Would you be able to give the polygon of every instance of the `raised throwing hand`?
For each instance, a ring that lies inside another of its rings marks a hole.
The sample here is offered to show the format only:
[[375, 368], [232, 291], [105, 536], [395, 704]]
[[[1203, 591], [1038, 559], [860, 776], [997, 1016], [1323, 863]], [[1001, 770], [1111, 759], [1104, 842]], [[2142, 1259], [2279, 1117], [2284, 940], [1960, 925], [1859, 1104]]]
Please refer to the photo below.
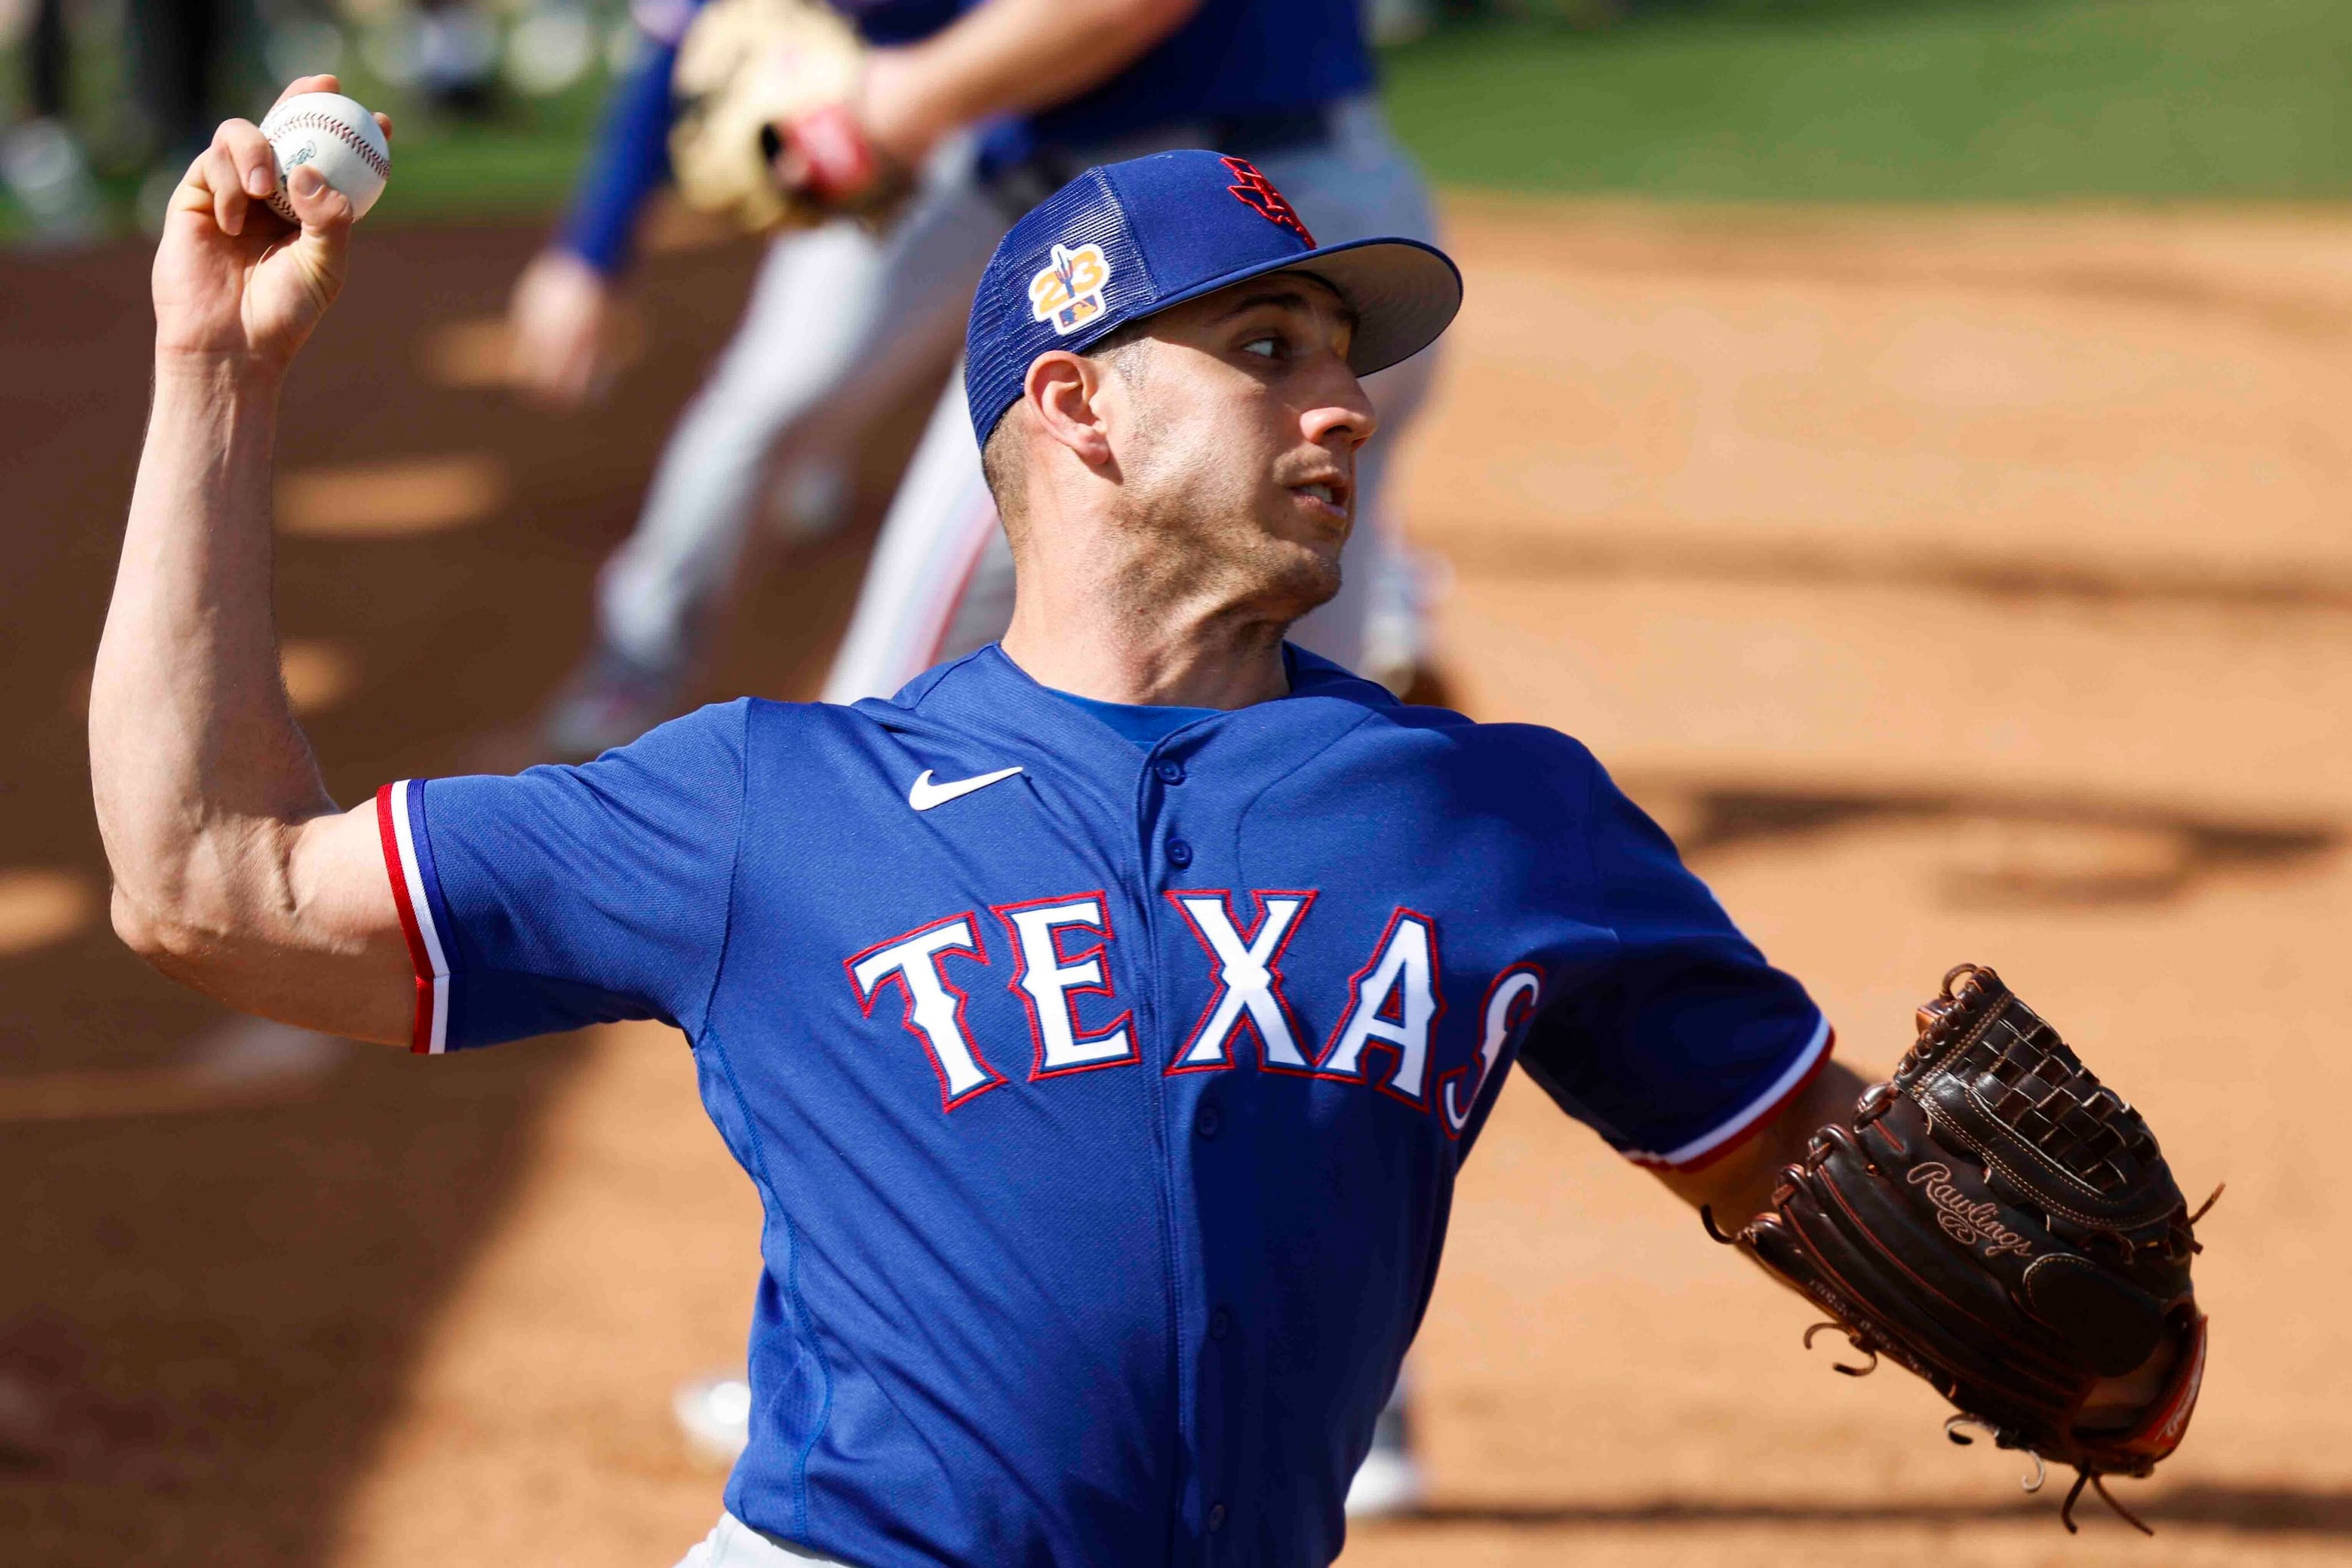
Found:
[[[309, 165], [295, 169], [288, 181], [290, 203], [301, 221], [299, 229], [280, 218], [267, 203], [278, 182], [271, 147], [254, 121], [233, 120], [221, 123], [211, 144], [194, 161], [172, 197], [152, 273], [159, 353], [244, 361], [249, 369], [282, 373], [341, 289], [347, 269], [352, 205]], [[340, 90], [337, 78], [324, 75], [298, 79], [280, 96]], [[388, 140], [393, 130], [388, 116], [374, 115]]]

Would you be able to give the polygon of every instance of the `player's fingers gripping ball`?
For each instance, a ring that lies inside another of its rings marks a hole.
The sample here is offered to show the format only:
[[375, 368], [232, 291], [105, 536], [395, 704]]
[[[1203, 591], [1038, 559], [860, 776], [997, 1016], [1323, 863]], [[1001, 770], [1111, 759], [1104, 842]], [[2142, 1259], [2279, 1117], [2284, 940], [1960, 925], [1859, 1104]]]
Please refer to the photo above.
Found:
[[295, 169], [309, 166], [351, 202], [354, 219], [364, 216], [384, 191], [392, 167], [389, 143], [373, 114], [356, 100], [339, 93], [313, 92], [289, 97], [270, 110], [258, 127], [272, 149], [276, 165], [276, 185], [266, 200], [274, 213], [289, 223], [300, 223], [292, 205], [289, 182]]
[[1866, 1091], [1848, 1125], [1830, 1124], [1813, 1137], [1805, 1161], [1784, 1171], [1769, 1209], [1738, 1232], [1736, 1240], [1823, 1310], [1862, 1352], [1892, 1358], [1929, 1381], [1961, 1411], [1946, 1425], [1956, 1443], [1973, 1426], [1999, 1444], [2078, 1469], [2062, 1520], [2088, 1483], [2129, 1520], [2098, 1479], [2106, 1474], [2146, 1476], [2180, 1443], [2199, 1394], [2208, 1330], [2190, 1285], [2195, 1221], [2147, 1124], [1989, 969], [1961, 964], [1919, 1014], [1919, 1037], [1891, 1079]]

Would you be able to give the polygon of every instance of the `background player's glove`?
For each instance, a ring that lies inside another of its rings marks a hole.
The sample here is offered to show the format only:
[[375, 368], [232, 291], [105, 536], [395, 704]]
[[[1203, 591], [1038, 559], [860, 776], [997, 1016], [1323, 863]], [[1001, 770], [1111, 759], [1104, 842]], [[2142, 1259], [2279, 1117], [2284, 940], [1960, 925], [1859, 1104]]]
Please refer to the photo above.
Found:
[[672, 81], [677, 111], [669, 142], [672, 163], [680, 192], [690, 206], [732, 218], [749, 230], [813, 226], [837, 216], [855, 216], [878, 226], [895, 214], [913, 187], [910, 175], [873, 146], [854, 107], [868, 49], [845, 19], [820, 0], [714, 0], [698, 14], [680, 47]]
[[2098, 1480], [2103, 1474], [2147, 1475], [2179, 1444], [2198, 1396], [2207, 1335], [2190, 1285], [2194, 1220], [2146, 1123], [1989, 969], [1962, 964], [1918, 1015], [1919, 1037], [1892, 1078], [1864, 1094], [1850, 1128], [1832, 1123], [1814, 1135], [1803, 1163], [1786, 1167], [1770, 1205], [1733, 1238], [1825, 1310], [1873, 1363], [1886, 1355], [1925, 1377], [1961, 1411], [1946, 1425], [1955, 1442], [1973, 1425], [1996, 1441], [2079, 1469], [2061, 1515], [2066, 1525], [2086, 1481], [2140, 1529]]

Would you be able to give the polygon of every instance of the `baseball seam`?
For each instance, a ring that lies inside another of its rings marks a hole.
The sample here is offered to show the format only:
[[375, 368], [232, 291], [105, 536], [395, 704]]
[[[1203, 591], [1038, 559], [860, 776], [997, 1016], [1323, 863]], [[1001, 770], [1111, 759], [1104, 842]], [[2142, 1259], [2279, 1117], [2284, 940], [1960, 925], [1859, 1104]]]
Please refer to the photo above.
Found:
[[277, 123], [274, 131], [265, 125], [264, 135], [274, 141], [276, 137], [299, 129], [315, 129], [328, 132], [350, 148], [379, 176], [389, 180], [390, 161], [379, 153], [351, 126], [315, 110], [306, 110]]

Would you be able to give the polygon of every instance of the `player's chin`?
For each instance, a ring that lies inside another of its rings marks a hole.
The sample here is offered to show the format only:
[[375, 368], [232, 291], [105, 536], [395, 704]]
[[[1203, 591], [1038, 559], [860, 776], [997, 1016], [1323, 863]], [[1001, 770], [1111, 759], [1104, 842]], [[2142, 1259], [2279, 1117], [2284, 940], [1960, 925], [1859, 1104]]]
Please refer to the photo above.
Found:
[[1296, 619], [1332, 599], [1340, 588], [1342, 536], [1308, 539], [1283, 536], [1260, 556], [1258, 570], [1265, 602], [1276, 605], [1289, 618]]

